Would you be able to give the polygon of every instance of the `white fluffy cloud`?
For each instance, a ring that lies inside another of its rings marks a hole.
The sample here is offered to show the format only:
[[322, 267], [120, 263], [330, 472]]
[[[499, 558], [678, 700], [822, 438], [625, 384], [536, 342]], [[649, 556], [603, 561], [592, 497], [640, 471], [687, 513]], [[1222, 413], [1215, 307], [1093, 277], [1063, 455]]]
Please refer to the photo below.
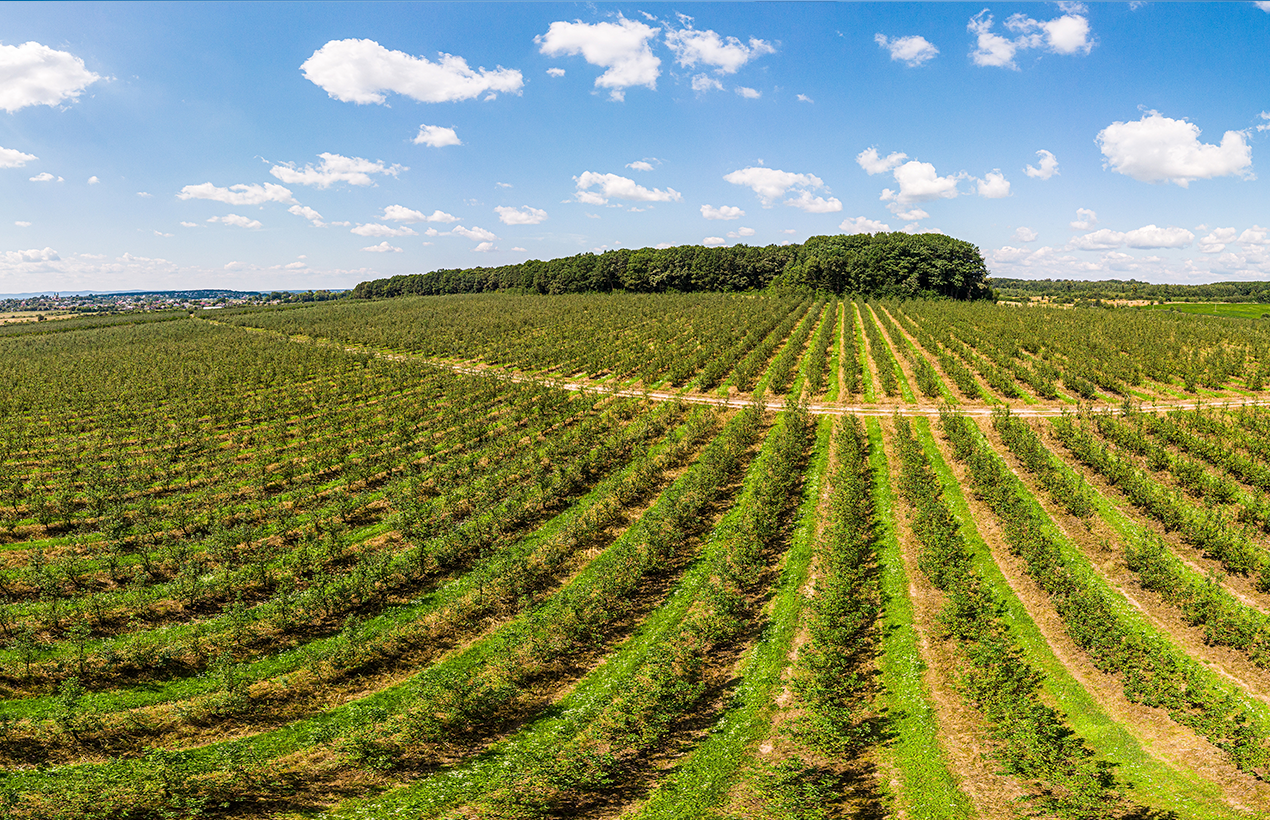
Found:
[[1200, 129], [1190, 122], [1168, 118], [1155, 111], [1148, 111], [1138, 122], [1116, 122], [1099, 132], [1096, 141], [1106, 159], [1106, 165], [1116, 172], [1144, 182], [1172, 182], [1186, 188], [1192, 180], [1235, 175], [1251, 177], [1251, 147], [1242, 131], [1226, 131], [1219, 145], [1200, 143]]
[[581, 55], [588, 63], [607, 69], [595, 82], [596, 87], [609, 89], [612, 100], [621, 101], [627, 88], [641, 86], [655, 89], [660, 72], [660, 59], [652, 53], [650, 42], [661, 30], [656, 28], [619, 16], [617, 22], [603, 22], [592, 24], [561, 21], [553, 22], [546, 33], [535, 38], [541, 53], [548, 56]]
[[724, 91], [724, 86], [720, 80], [707, 74], [702, 73], [694, 76], [691, 82], [691, 87], [694, 92], [702, 93], [713, 90]]
[[63, 177], [59, 177], [47, 172], [42, 172], [28, 179], [32, 182], [38, 182], [63, 181]]
[[1238, 242], [1243, 245], [1270, 245], [1270, 229], [1254, 225], [1250, 228], [1244, 231], [1239, 237]]
[[385, 206], [382, 218], [386, 220], [409, 223], [423, 222], [442, 223], [451, 223], [460, 221], [459, 218], [436, 209], [431, 215], [426, 215], [419, 211], [410, 209], [400, 205]]
[[509, 225], [536, 225], [546, 220], [548, 216], [545, 210], [537, 209], [527, 206], [516, 208], [505, 206], [498, 206], [494, 209], [502, 223]]
[[796, 95], [797, 100], [801, 102], [812, 103], [814, 104], [814, 100], [808, 96], [800, 93]]
[[732, 220], [737, 219], [745, 215], [744, 209], [734, 206], [723, 206], [716, 208], [707, 204], [701, 206], [700, 210], [703, 217], [708, 220]]
[[1054, 154], [1047, 150], [1042, 149], [1037, 151], [1037, 155], [1040, 159], [1037, 166], [1027, 165], [1024, 170], [1026, 175], [1031, 178], [1039, 179], [1043, 181], [1049, 179], [1058, 173], [1058, 162]]
[[870, 147], [857, 155], [856, 161], [870, 176], [891, 171], [903, 163], [907, 158], [906, 154], [899, 152], [893, 152], [884, 158], [879, 156], [876, 148]]
[[791, 198], [785, 200], [785, 204], [812, 213], [840, 212], [842, 206], [840, 201], [832, 197], [828, 199], [813, 195], [813, 191], [827, 189], [823, 181], [814, 175], [789, 172], [758, 165], [734, 171], [724, 176], [724, 180], [732, 184], [748, 187], [758, 196], [764, 207], [769, 207], [788, 193], [792, 194]]
[[455, 226], [449, 233], [471, 239], [483, 241], [491, 241], [497, 239], [496, 235], [489, 231], [475, 226], [470, 229], [463, 226]]
[[33, 249], [18, 251], [3, 251], [3, 260], [6, 264], [15, 265], [22, 263], [31, 263], [57, 261], [61, 258], [58, 253], [49, 246], [42, 249]]
[[979, 196], [991, 199], [1010, 197], [1010, 183], [998, 169], [994, 169], [994, 171], [987, 173], [983, 179], [977, 181], [977, 192]]
[[269, 170], [272, 175], [284, 182], [326, 188], [338, 181], [358, 186], [370, 186], [375, 184], [370, 175], [378, 174], [396, 177], [399, 173], [409, 169], [398, 164], [387, 166], [381, 161], [372, 161], [357, 157], [345, 157], [337, 154], [324, 152], [318, 155], [323, 160], [317, 167], [309, 164], [302, 169], [297, 169], [293, 163], [286, 163], [275, 166]]
[[1019, 227], [1015, 232], [1013, 236], [1014, 240], [1026, 243], [1034, 241], [1039, 237], [1038, 232], [1029, 227]]
[[1077, 211], [1077, 220], [1070, 222], [1070, 227], [1076, 230], [1090, 230], [1098, 221], [1096, 212], [1090, 209], [1080, 208]]
[[721, 246], [726, 244], [726, 240], [722, 237], [707, 237], [703, 239], [701, 244], [708, 247]]
[[[1265, 122], [1256, 126], [1256, 131], [1265, 131], [1270, 130], [1270, 112], [1261, 112], [1258, 117]], [[1270, 4], [1270, 0], [1266, 1]]]
[[220, 223], [226, 225], [243, 228], [252, 229], [261, 227], [261, 223], [257, 220], [231, 213], [222, 217], [212, 216], [206, 222], [213, 223]]
[[1200, 251], [1206, 254], [1219, 253], [1224, 250], [1228, 244], [1236, 240], [1238, 233], [1234, 227], [1215, 229], [1206, 236], [1198, 240], [1197, 244]]
[[494, 246], [492, 242], [488, 241], [484, 241], [475, 246], [472, 250], [474, 252], [493, 252], [498, 250], [498, 248]]
[[402, 248], [391, 245], [387, 240], [382, 241], [380, 244], [361, 248], [362, 251], [378, 253], [384, 253], [393, 252], [398, 253], [403, 252]]
[[422, 102], [445, 102], [471, 99], [484, 94], [519, 93], [523, 86], [523, 78], [519, 70], [499, 68], [489, 71], [483, 68], [473, 70], [462, 57], [441, 53], [436, 62], [385, 48], [373, 40], [346, 39], [329, 41], [300, 66], [305, 77], [323, 89], [334, 99], [361, 104], [386, 102], [385, 92], [397, 93]]
[[86, 87], [99, 80], [100, 76], [86, 69], [83, 60], [69, 53], [56, 50], [31, 40], [19, 46], [0, 45], [0, 108], [11, 113], [27, 106], [41, 105], [54, 106], [66, 100], [75, 100]]
[[190, 228], [195, 228], [202, 227], [197, 223], [187, 221], [182, 221], [178, 223], [183, 227]]
[[87, 184], [90, 185], [95, 185], [100, 183], [100, 179], [95, 175], [88, 177]]
[[722, 37], [713, 30], [686, 29], [668, 31], [665, 37], [666, 44], [674, 54], [677, 63], [687, 68], [694, 68], [699, 64], [708, 66], [723, 74], [733, 74], [751, 60], [763, 55], [776, 53], [774, 47], [766, 41], [751, 38], [747, 44], [732, 36]]
[[549, 68], [547, 70], [548, 75], [556, 78], [564, 76], [566, 72], [565, 70], [557, 67]]
[[313, 208], [297, 204], [292, 206], [288, 210], [289, 213], [308, 219], [314, 226], [321, 227], [325, 225], [322, 216]]
[[[575, 196], [576, 200], [585, 204], [600, 205], [606, 204], [610, 198], [638, 201], [652, 201], [665, 202], [682, 200], [682, 195], [673, 189], [650, 189], [639, 185], [630, 179], [609, 173], [604, 174], [588, 171], [574, 178], [577, 189]], [[598, 186], [598, 191], [589, 190]]]
[[735, 88], [736, 93], [741, 96], [748, 99], [757, 99], [761, 97], [761, 93], [757, 89], [741, 86]]
[[1068, 55], [1080, 53], [1088, 54], [1094, 45], [1089, 24], [1082, 5], [1069, 3], [1059, 5], [1066, 12], [1063, 16], [1047, 21], [1038, 21], [1018, 12], [1006, 20], [1005, 27], [1016, 35], [1012, 40], [993, 32], [994, 20], [986, 8], [970, 20], [966, 29], [976, 37], [975, 49], [971, 53], [972, 62], [983, 67], [999, 67], [1016, 69], [1015, 56], [1020, 50], [1043, 49], [1052, 53]]
[[419, 132], [413, 140], [415, 145], [426, 145], [432, 147], [441, 147], [455, 145], [463, 145], [453, 128], [430, 125], [421, 125]]
[[648, 162], [643, 160], [638, 160], [626, 165], [626, 167], [636, 170], [648, 172], [654, 170], [654, 166]]
[[396, 237], [417, 235], [417, 232], [410, 228], [404, 226], [396, 228], [378, 223], [359, 224], [351, 229], [351, 233], [365, 237]]
[[1127, 232], [1121, 232], [1103, 229], [1072, 239], [1069, 244], [1069, 248], [1079, 250], [1097, 250], [1112, 249], [1124, 246], [1137, 249], [1151, 249], [1182, 248], [1189, 247], [1196, 237], [1188, 230], [1176, 227], [1162, 228], [1152, 224]]
[[15, 226], [24, 228], [29, 227], [34, 223], [26, 221], [19, 220], [14, 222]]
[[892, 202], [899, 206], [939, 199], [949, 199], [958, 196], [958, 182], [965, 177], [964, 173], [940, 177], [933, 164], [911, 160], [893, 169], [893, 176], [899, 186], [899, 190], [884, 189], [880, 199]]
[[742, 227], [734, 231], [727, 234], [728, 238], [736, 239], [754, 236], [757, 233], [755, 229], [747, 227]]
[[893, 61], [901, 61], [910, 67], [919, 67], [939, 54], [939, 50], [923, 37], [915, 35], [890, 39], [884, 34], [878, 33], [875, 37], [875, 42], [884, 49], [888, 51]]
[[36, 161], [39, 158], [34, 155], [24, 153], [15, 149], [9, 149], [0, 147], [0, 169], [15, 168], [23, 167], [28, 162]]
[[888, 224], [861, 216], [844, 220], [839, 226], [840, 231], [850, 234], [869, 233], [890, 232], [891, 228]]
[[1255, 0], [1255, 5], [1261, 10], [1270, 13], [1270, 0]]
[[176, 196], [181, 200], [198, 199], [214, 201], [237, 206], [258, 205], [270, 202], [288, 203], [295, 201], [291, 191], [283, 186], [271, 183], [260, 184], [238, 184], [223, 188], [208, 182], [200, 184], [184, 186]]

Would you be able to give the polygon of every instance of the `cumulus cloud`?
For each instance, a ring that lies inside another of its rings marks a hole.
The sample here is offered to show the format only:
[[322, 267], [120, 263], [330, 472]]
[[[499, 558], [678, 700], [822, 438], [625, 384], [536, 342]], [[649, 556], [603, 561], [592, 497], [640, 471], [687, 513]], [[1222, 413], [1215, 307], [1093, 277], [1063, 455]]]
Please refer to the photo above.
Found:
[[972, 62], [983, 67], [1003, 67], [1017, 70], [1015, 56], [1020, 50], [1041, 49], [1057, 54], [1070, 55], [1080, 53], [1089, 54], [1094, 44], [1088, 20], [1084, 15], [1084, 8], [1076, 4], [1059, 4], [1066, 13], [1060, 17], [1045, 21], [1038, 21], [1018, 12], [1006, 20], [1005, 27], [1016, 35], [1012, 40], [993, 32], [994, 19], [986, 8], [970, 20], [966, 29], [976, 37], [976, 47], [971, 53]]
[[1270, 13], [1270, 0], [1255, 0], [1255, 5], [1261, 10]]
[[755, 229], [747, 227], [741, 227], [735, 231], [726, 233], [729, 238], [736, 239], [754, 236], [757, 233]]
[[361, 104], [386, 102], [385, 92], [401, 94], [421, 102], [445, 102], [463, 100], [499, 93], [519, 93], [523, 86], [521, 71], [499, 67], [495, 70], [471, 69], [464, 58], [443, 53], [439, 54], [436, 62], [385, 48], [375, 41], [366, 39], [347, 39], [329, 41], [300, 66], [305, 78], [322, 88], [334, 99]]
[[[917, 221], [929, 218], [929, 213], [919, 208], [914, 208], [906, 210], [897, 203], [892, 202], [888, 207], [897, 218], [906, 221]], [[913, 225], [908, 225], [903, 229], [907, 232], [912, 233]]]
[[61, 260], [59, 254], [49, 246], [42, 249], [33, 249], [18, 251], [3, 251], [3, 259], [5, 263], [14, 265], [22, 263], [31, 263], [55, 261]]
[[47, 172], [42, 172], [28, 179], [32, 182], [38, 182], [63, 181], [63, 177], [59, 177]]
[[625, 167], [635, 170], [644, 171], [648, 172], [654, 170], [654, 166], [648, 162], [643, 160], [638, 160], [626, 165]]
[[154, 196], [150, 193], [145, 191], [138, 191], [135, 195], [141, 198], [151, 198]]
[[1070, 223], [1071, 228], [1078, 230], [1090, 230], [1098, 221], [1096, 212], [1090, 209], [1080, 208], [1077, 211], [1077, 219]]
[[844, 220], [839, 226], [839, 230], [845, 233], [852, 234], [889, 232], [891, 229], [889, 225], [880, 221], [872, 220], [862, 216]]
[[[577, 190], [575, 194], [576, 200], [585, 204], [600, 205], [606, 204], [610, 198], [639, 201], [682, 201], [682, 195], [673, 189], [650, 189], [639, 185], [630, 179], [609, 173], [604, 174], [588, 171], [574, 178]], [[589, 190], [598, 186], [598, 191]]]
[[181, 200], [198, 199], [214, 201], [237, 206], [259, 205], [270, 202], [288, 203], [295, 201], [291, 191], [283, 186], [271, 183], [259, 184], [240, 184], [222, 188], [208, 182], [200, 184], [184, 186], [176, 196]]
[[875, 148], [871, 147], [857, 155], [856, 161], [870, 176], [891, 171], [903, 163], [907, 158], [906, 154], [899, 152], [895, 152], [882, 159]]
[[1106, 159], [1105, 165], [1116, 172], [1144, 182], [1172, 182], [1185, 188], [1193, 180], [1236, 175], [1251, 179], [1251, 147], [1242, 131], [1226, 131], [1219, 145], [1200, 143], [1200, 129], [1192, 123], [1166, 117], [1153, 110], [1146, 112], [1138, 122], [1116, 122], [1099, 132], [1095, 140]]
[[24, 153], [15, 149], [9, 149], [0, 147], [0, 169], [15, 168], [23, 167], [28, 162], [36, 161], [39, 158], [34, 155]]
[[391, 252], [398, 253], [403, 252], [402, 248], [391, 245], [387, 240], [385, 240], [377, 245], [368, 246], [361, 249], [362, 251], [378, 253], [387, 253]]
[[386, 220], [409, 223], [425, 222], [440, 223], [451, 223], [459, 221], [459, 218], [439, 210], [435, 210], [431, 215], [426, 215], [419, 211], [410, 209], [400, 205], [385, 206], [382, 218]]
[[979, 196], [992, 199], [1010, 197], [1010, 183], [998, 169], [994, 169], [994, 171], [987, 173], [983, 179], [977, 181], [977, 192]]
[[231, 213], [222, 217], [212, 216], [206, 222], [213, 223], [219, 223], [231, 226], [243, 228], [252, 229], [261, 227], [261, 223], [257, 220]]
[[1058, 173], [1058, 162], [1054, 154], [1047, 150], [1042, 149], [1037, 151], [1037, 155], [1040, 159], [1037, 166], [1027, 165], [1024, 170], [1028, 177], [1039, 179], [1043, 181], [1049, 179]]
[[812, 191], [827, 189], [823, 181], [814, 175], [788, 172], [763, 166], [743, 168], [725, 175], [724, 180], [732, 184], [748, 187], [758, 196], [764, 207], [770, 207], [789, 192], [793, 195], [784, 204], [812, 213], [836, 212], [841, 210], [841, 202], [832, 196], [828, 199], [813, 195]]
[[721, 81], [707, 74], [702, 73], [694, 76], [691, 82], [691, 87], [694, 92], [702, 93], [713, 90], [723, 91], [724, 87]]
[[1270, 229], [1254, 225], [1250, 228], [1244, 231], [1239, 237], [1238, 242], [1243, 245], [1270, 245]]
[[494, 209], [502, 223], [509, 225], [534, 225], [539, 224], [548, 218], [546, 211], [526, 206], [519, 208], [504, 206], [498, 206]]
[[475, 246], [472, 250], [474, 252], [493, 252], [498, 250], [498, 248], [494, 246], [492, 242], [488, 241], [484, 241]]
[[319, 212], [309, 207], [296, 204], [288, 209], [289, 213], [308, 219], [315, 227], [323, 227], [325, 224]]
[[726, 240], [722, 237], [707, 237], [703, 239], [701, 244], [708, 247], [726, 245]]
[[939, 50], [923, 37], [915, 35], [890, 39], [884, 34], [877, 33], [874, 38], [878, 45], [889, 52], [893, 61], [901, 61], [910, 67], [919, 67], [939, 54]]
[[563, 69], [556, 67], [546, 69], [548, 74], [553, 77], [561, 77], [565, 75], [566, 71]]
[[55, 106], [64, 101], [77, 99], [86, 87], [101, 79], [99, 75], [87, 70], [83, 60], [69, 53], [56, 50], [31, 40], [19, 46], [0, 45], [0, 108], [11, 113], [28, 106], [42, 105]]
[[700, 212], [704, 218], [710, 220], [732, 220], [737, 219], [745, 215], [744, 209], [734, 206], [723, 206], [716, 208], [707, 204], [701, 206]]
[[87, 185], [95, 185], [100, 183], [99, 179], [96, 175], [92, 175], [87, 181]]
[[430, 125], [421, 125], [419, 132], [413, 140], [413, 144], [434, 147], [441, 147], [455, 145], [463, 145], [453, 128]]
[[660, 72], [660, 59], [652, 53], [650, 42], [661, 30], [656, 28], [619, 16], [617, 22], [603, 22], [592, 24], [561, 21], [553, 22], [546, 33], [535, 38], [541, 53], [548, 56], [581, 55], [588, 63], [607, 69], [595, 82], [596, 87], [609, 89], [611, 99], [622, 102], [626, 88], [640, 86], [655, 89]]
[[694, 68], [699, 64], [710, 67], [722, 74], [733, 74], [748, 62], [762, 55], [775, 53], [775, 49], [770, 43], [752, 37], [747, 44], [732, 36], [722, 37], [713, 30], [685, 29], [668, 31], [665, 37], [665, 43], [674, 54], [677, 63], [687, 68]]
[[[897, 206], [901, 206], [944, 198], [949, 199], [958, 196], [958, 182], [965, 177], [964, 173], [940, 177], [933, 164], [911, 160], [893, 169], [893, 177], [899, 186], [899, 190], [884, 189], [881, 196], [882, 201], [891, 201]], [[898, 210], [893, 207], [892, 211], [898, 214]]]
[[297, 169], [294, 163], [284, 163], [270, 168], [270, 173], [284, 182], [326, 188], [337, 182], [344, 182], [358, 186], [370, 186], [375, 184], [370, 175], [378, 174], [396, 177], [399, 173], [409, 169], [398, 164], [387, 166], [381, 161], [372, 161], [357, 157], [346, 157], [332, 153], [325, 152], [318, 155], [322, 161], [317, 167], [309, 164], [302, 169]]
[[449, 233], [455, 235], [471, 239], [483, 241], [491, 241], [497, 239], [496, 235], [489, 231], [475, 226], [469, 229], [463, 226], [455, 226]]
[[25, 228], [30, 227], [33, 223], [26, 221], [15, 221], [14, 224], [15, 226]]
[[[1258, 117], [1265, 122], [1261, 123], [1256, 126], [1256, 131], [1265, 131], [1270, 130], [1270, 112], [1261, 112]], [[1270, 0], [1266, 1], [1270, 3]]]
[[183, 227], [193, 228], [202, 227], [197, 223], [186, 221], [182, 221], [178, 223]]
[[1197, 244], [1200, 251], [1206, 254], [1220, 253], [1231, 243], [1236, 240], [1238, 233], [1234, 227], [1214, 229], [1206, 236], [1198, 240]]
[[1013, 236], [1014, 240], [1026, 243], [1034, 241], [1039, 237], [1038, 232], [1028, 227], [1019, 227], [1015, 232]]
[[748, 99], [757, 99], [761, 97], [761, 92], [752, 88], [742, 86], [738, 86], [735, 90], [738, 95]]
[[1183, 228], [1161, 228], [1152, 224], [1127, 232], [1120, 232], [1107, 229], [1103, 229], [1072, 239], [1069, 243], [1068, 248], [1079, 250], [1107, 250], [1126, 246], [1130, 248], [1145, 249], [1186, 248], [1194, 241], [1194, 234]]
[[359, 224], [351, 229], [351, 233], [368, 238], [377, 237], [396, 237], [417, 235], [417, 232], [410, 228], [404, 226], [396, 228], [378, 223]]
[[796, 95], [796, 99], [801, 102], [814, 103], [814, 100], [808, 96], [800, 93]]

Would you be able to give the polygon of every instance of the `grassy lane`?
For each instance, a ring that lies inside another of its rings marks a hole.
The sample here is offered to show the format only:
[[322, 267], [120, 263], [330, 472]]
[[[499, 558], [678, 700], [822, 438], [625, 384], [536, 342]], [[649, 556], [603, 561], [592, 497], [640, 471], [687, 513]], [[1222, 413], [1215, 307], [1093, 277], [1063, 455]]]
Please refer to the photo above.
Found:
[[869, 356], [863, 330], [863, 317], [860, 311], [860, 306], [854, 301], [848, 301], [850, 316], [852, 320], [852, 335], [856, 348], [856, 352], [861, 388], [860, 392], [865, 403], [875, 403], [877, 399], [877, 394], [869, 364]]
[[1178, 817], [1199, 820], [1231, 820], [1249, 817], [1223, 804], [1219, 789], [1193, 773], [1173, 769], [1147, 754], [1134, 736], [1105, 712], [1057, 657], [994, 560], [989, 549], [974, 524], [974, 518], [959, 483], [934, 442], [928, 420], [920, 419], [914, 422], [926, 453], [942, 482], [945, 496], [971, 550], [974, 564], [1005, 605], [1004, 618], [1029, 663], [1044, 674], [1043, 687], [1077, 734], [1102, 758], [1114, 764], [1118, 775], [1128, 788], [1128, 796], [1135, 802], [1163, 811], [1177, 812]]

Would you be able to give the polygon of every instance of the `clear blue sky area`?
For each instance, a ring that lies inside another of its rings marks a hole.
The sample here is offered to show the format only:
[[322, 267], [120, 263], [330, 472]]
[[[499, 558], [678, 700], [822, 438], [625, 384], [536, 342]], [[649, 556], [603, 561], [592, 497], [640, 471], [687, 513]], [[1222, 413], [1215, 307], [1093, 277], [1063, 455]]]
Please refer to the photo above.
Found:
[[1007, 3], [429, 3], [8, 3], [0, 11], [0, 291], [216, 287], [249, 289], [347, 287], [368, 278], [440, 268], [502, 264], [621, 247], [797, 243], [811, 235], [887, 230], [940, 231], [979, 245], [994, 276], [1136, 279], [1185, 283], [1270, 278], [1270, 179], [1257, 178], [1270, 136], [1270, 2]]

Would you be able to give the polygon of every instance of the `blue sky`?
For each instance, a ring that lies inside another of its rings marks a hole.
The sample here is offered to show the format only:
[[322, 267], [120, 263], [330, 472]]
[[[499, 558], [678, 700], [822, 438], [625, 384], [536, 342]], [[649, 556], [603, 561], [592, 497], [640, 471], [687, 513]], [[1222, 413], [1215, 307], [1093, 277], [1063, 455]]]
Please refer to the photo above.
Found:
[[1270, 3], [435, 3], [5, 4], [0, 18], [0, 292], [205, 287], [259, 289], [351, 286], [362, 279], [438, 268], [492, 265], [620, 247], [798, 242], [811, 235], [883, 230], [941, 231], [979, 245], [995, 275], [1195, 282], [1270, 278], [1270, 172], [1261, 168], [1270, 140]]

